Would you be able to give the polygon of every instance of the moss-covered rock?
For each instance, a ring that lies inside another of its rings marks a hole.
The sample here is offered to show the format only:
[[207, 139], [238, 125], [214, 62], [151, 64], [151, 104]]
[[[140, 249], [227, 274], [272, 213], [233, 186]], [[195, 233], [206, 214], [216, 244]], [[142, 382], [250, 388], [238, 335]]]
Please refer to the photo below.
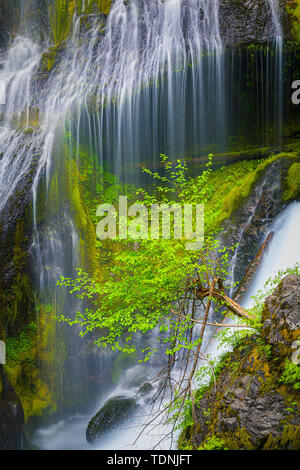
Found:
[[288, 0], [286, 3], [286, 10], [289, 16], [289, 26], [291, 35], [293, 39], [299, 43], [300, 43], [300, 0]]
[[105, 433], [111, 430], [118, 425], [128, 418], [129, 418], [134, 409], [136, 408], [137, 404], [135, 399], [122, 396], [117, 396], [119, 397], [114, 397], [108, 400], [99, 412], [93, 417], [89, 423], [86, 434], [87, 441], [91, 444], [95, 443], [101, 439]]
[[252, 336], [242, 341], [224, 361], [215, 385], [213, 383], [198, 401], [196, 408], [197, 421], [184, 430], [179, 441], [179, 448], [203, 448], [213, 439], [223, 443], [223, 448], [252, 450], [267, 449], [300, 449], [300, 414], [299, 389], [287, 378], [286, 359], [292, 358], [292, 346], [294, 339], [300, 335], [300, 276], [289, 275], [282, 282], [271, 297], [266, 300], [263, 318], [263, 327], [261, 336]]
[[67, 38], [70, 32], [74, 15], [75, 13], [79, 16], [94, 13], [108, 15], [112, 1], [110, 0], [88, 0], [84, 2], [80, 0], [55, 0], [54, 3], [50, 9], [50, 20], [53, 39], [55, 44], [59, 44]]

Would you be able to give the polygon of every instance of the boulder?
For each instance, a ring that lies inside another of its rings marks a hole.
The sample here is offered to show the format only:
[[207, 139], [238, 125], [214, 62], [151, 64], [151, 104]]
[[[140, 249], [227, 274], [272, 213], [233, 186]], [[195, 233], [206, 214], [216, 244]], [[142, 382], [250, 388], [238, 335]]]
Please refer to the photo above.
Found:
[[263, 339], [273, 346], [273, 350], [278, 354], [284, 357], [288, 357], [292, 355], [292, 344], [300, 337], [300, 277], [295, 275], [288, 275], [279, 285], [271, 296], [266, 300], [262, 318], [263, 323], [262, 334]]
[[148, 395], [152, 392], [154, 388], [151, 383], [147, 382], [140, 387], [137, 393], [138, 395], [143, 397]]
[[0, 450], [19, 450], [23, 449], [24, 445], [23, 427], [24, 423], [24, 412], [20, 401], [12, 386], [10, 384], [3, 370], [3, 366], [0, 364]]
[[104, 434], [110, 431], [130, 417], [132, 413], [137, 406], [137, 401], [133, 398], [122, 396], [117, 396], [108, 400], [97, 414], [90, 420], [86, 433], [86, 438], [88, 443], [93, 444], [98, 442], [102, 438]]

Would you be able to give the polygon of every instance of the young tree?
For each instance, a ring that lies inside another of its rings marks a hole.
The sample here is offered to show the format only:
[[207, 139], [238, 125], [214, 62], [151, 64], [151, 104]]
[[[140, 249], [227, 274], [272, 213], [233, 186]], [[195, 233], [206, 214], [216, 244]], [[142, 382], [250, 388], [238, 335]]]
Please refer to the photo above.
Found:
[[[194, 402], [193, 381], [200, 360], [207, 360], [201, 348], [207, 326], [221, 327], [236, 326], [220, 324], [210, 319], [211, 311], [218, 309], [228, 311], [245, 320], [247, 327], [253, 318], [233, 299], [229, 298], [224, 287], [229, 261], [229, 251], [219, 242], [214, 229], [216, 214], [211, 210], [205, 210], [205, 237], [203, 247], [196, 251], [188, 251], [185, 246], [186, 240], [155, 240], [151, 239], [115, 241], [119, 249], [112, 254], [112, 261], [106, 281], [101, 283], [79, 269], [77, 279], [61, 278], [59, 285], [67, 287], [70, 292], [84, 301], [85, 309], [72, 318], [62, 315], [59, 320], [80, 327], [82, 336], [92, 332], [97, 332], [96, 345], [103, 347], [108, 347], [131, 354], [137, 352], [141, 360], [146, 361], [162, 346], [167, 359], [164, 371], [164, 380], [155, 401], [162, 405], [166, 392], [170, 393], [170, 401], [168, 406], [155, 414], [154, 422], [160, 413], [165, 418], [167, 410], [174, 410], [174, 405], [179, 403], [178, 418], [188, 399]], [[161, 204], [176, 205], [190, 204], [193, 208], [198, 204], [206, 204], [212, 195], [213, 189], [210, 183], [212, 155], [201, 175], [196, 178], [189, 177], [186, 163], [179, 161], [172, 163], [162, 154], [162, 173], [143, 170], [153, 178], [154, 186], [151, 192], [142, 187], [136, 191], [136, 199], [148, 208], [149, 219], [154, 205]], [[155, 336], [156, 343], [144, 346], [138, 339], [138, 333], [145, 334], [156, 329], [160, 332]], [[174, 366], [181, 371], [176, 380], [171, 375]]]

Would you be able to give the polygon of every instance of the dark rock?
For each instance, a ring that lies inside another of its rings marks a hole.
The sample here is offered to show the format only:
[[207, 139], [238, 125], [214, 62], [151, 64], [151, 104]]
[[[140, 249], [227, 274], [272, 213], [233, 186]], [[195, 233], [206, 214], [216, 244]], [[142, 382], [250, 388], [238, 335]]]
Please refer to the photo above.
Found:
[[123, 396], [118, 396], [110, 399], [106, 402], [102, 408], [91, 420], [88, 425], [86, 433], [86, 437], [87, 441], [91, 444], [95, 443], [101, 439], [106, 432], [110, 431], [130, 417], [132, 413], [137, 406], [136, 399]]
[[[273, 41], [275, 34], [272, 13], [268, 2], [257, 0], [221, 0], [219, 10], [220, 26], [220, 30], [223, 41], [226, 45], [231, 45], [247, 44]], [[284, 24], [287, 16], [286, 10], [281, 4], [280, 13]]]
[[12, 386], [10, 384], [3, 370], [3, 366], [0, 364], [0, 450], [20, 450], [23, 448], [24, 440], [23, 432], [24, 418], [24, 412], [20, 401]]
[[295, 275], [288, 275], [279, 285], [272, 295], [266, 299], [262, 320], [263, 321], [262, 336], [266, 342], [270, 343], [277, 354], [281, 354], [285, 357], [291, 356], [292, 352], [292, 343], [299, 337], [300, 331], [300, 277]]
[[247, 267], [254, 261], [261, 246], [269, 234], [273, 222], [276, 216], [282, 211], [285, 206], [282, 197], [282, 180], [286, 172], [286, 163], [280, 160], [272, 164], [261, 177], [247, 200], [232, 216], [225, 227], [222, 236], [222, 241], [229, 247], [233, 247], [238, 243], [238, 247], [235, 252], [235, 259], [233, 267], [233, 277], [235, 281], [241, 282], [245, 274]]
[[138, 391], [138, 395], [143, 396], [149, 395], [153, 390], [153, 386], [148, 382], [146, 382], [140, 387]]

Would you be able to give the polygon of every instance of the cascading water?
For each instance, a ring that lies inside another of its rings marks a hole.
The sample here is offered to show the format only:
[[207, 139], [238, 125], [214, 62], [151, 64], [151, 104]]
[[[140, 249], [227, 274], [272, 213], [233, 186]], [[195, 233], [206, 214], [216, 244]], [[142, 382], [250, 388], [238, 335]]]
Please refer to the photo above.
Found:
[[[5, 90], [5, 101], [0, 132], [2, 154], [2, 158], [0, 164], [0, 211], [2, 211], [10, 197], [15, 193], [18, 186], [22, 182], [22, 178], [30, 173], [34, 159], [37, 153], [36, 149], [39, 145], [39, 138], [36, 139], [29, 133], [34, 132], [34, 124], [38, 118], [37, 111], [33, 107], [33, 102], [32, 77], [40, 60], [40, 49], [29, 39], [20, 37], [15, 40], [10, 49], [4, 63], [4, 68], [0, 72], [0, 78]], [[23, 134], [24, 127], [28, 132], [27, 136]], [[32, 156], [28, 159], [28, 154]]]
[[[86, 145], [99, 164], [107, 164], [116, 173], [136, 172], [134, 178], [136, 183], [139, 162], [156, 163], [160, 153], [164, 152], [172, 157], [205, 155], [210, 151], [226, 151], [228, 139], [233, 133], [230, 122], [240, 102], [242, 82], [237, 93], [233, 88], [233, 73], [240, 77], [242, 70], [242, 54], [225, 50], [219, 31], [219, 0], [150, 0], [126, 2], [115, 0], [104, 29], [102, 21], [92, 16], [84, 27], [80, 18], [74, 17], [71, 34], [66, 43], [60, 62], [47, 79], [46, 86], [36, 77], [42, 57], [42, 50], [28, 38], [16, 38], [9, 49], [0, 78], [6, 85], [6, 101], [0, 131], [2, 157], [0, 163], [0, 210], [4, 209], [11, 197], [23, 183], [23, 178], [31, 176], [33, 204], [33, 227], [31, 251], [34, 261], [36, 285], [39, 291], [39, 301], [52, 304], [56, 311], [75, 310], [79, 307], [57, 291], [56, 282], [60, 275], [73, 275], [76, 267], [80, 266], [78, 227], [64, 200], [58, 200], [62, 207], [54, 217], [51, 211], [49, 189], [60, 159], [64, 160], [62, 128], [66, 128], [71, 136], [69, 154], [73, 152], [74, 140], [78, 158], [82, 144]], [[282, 110], [282, 37], [277, 0], [267, 0], [272, 12], [276, 53], [275, 63], [270, 52], [264, 60], [263, 51], [256, 60], [256, 77], [267, 67], [267, 78], [272, 82], [275, 69], [275, 82], [264, 88], [264, 79], [260, 79], [262, 107], [266, 116], [277, 109], [277, 127], [281, 128]], [[66, 418], [50, 428], [40, 430], [36, 441], [42, 448], [86, 448], [85, 431], [88, 420], [93, 413], [82, 417]], [[145, 414], [149, 411], [149, 404], [142, 402], [133, 420], [127, 424], [133, 431], [123, 430], [115, 437], [108, 436], [102, 447], [121, 448], [131, 444], [138, 433]], [[84, 360], [72, 366], [65, 380], [69, 381], [75, 397], [79, 393], [76, 386], [82, 379]], [[126, 381], [100, 398], [95, 412], [111, 394], [129, 393]], [[39, 221], [39, 198], [45, 188], [46, 217], [42, 225]], [[155, 436], [148, 436], [134, 447], [151, 447], [155, 442]], [[105, 369], [110, 361], [97, 356], [99, 368]], [[271, 103], [270, 89], [279, 96], [279, 103]], [[72, 344], [71, 348], [77, 359], [78, 345]], [[56, 387], [64, 388], [61, 381]], [[127, 180], [134, 179], [127, 173]]]
[[279, 0], [268, 0], [270, 7], [272, 16], [274, 32], [274, 38], [276, 51], [275, 70], [275, 92], [277, 96], [277, 114], [278, 124], [279, 138], [279, 142], [281, 142], [282, 136], [282, 123], [283, 101], [283, 92], [282, 94], [283, 84], [282, 68], [283, 60], [283, 33], [280, 18], [280, 4]]
[[252, 283], [251, 287], [243, 300], [243, 305], [247, 308], [251, 308], [252, 304], [251, 297], [255, 295], [259, 290], [263, 289], [265, 283], [268, 278], [273, 276], [280, 270], [285, 270], [297, 264], [300, 265], [300, 250], [299, 239], [300, 217], [300, 202], [294, 202], [287, 207], [276, 219], [271, 227], [271, 231], [274, 231], [275, 235], [264, 257], [262, 265], [258, 269]]
[[[296, 265], [300, 265], [299, 231], [300, 217], [300, 202], [294, 202], [289, 205], [274, 221], [270, 228], [275, 234], [263, 258], [262, 264], [259, 267], [246, 294], [241, 301], [244, 308], [251, 308], [253, 305], [253, 298], [258, 292], [264, 290], [264, 286], [267, 280], [275, 276], [279, 270], [283, 271]], [[218, 359], [231, 348], [228, 346], [219, 346], [217, 340], [211, 342], [207, 350], [207, 354], [213, 359]], [[229, 329], [229, 335], [234, 333], [235, 329]]]

